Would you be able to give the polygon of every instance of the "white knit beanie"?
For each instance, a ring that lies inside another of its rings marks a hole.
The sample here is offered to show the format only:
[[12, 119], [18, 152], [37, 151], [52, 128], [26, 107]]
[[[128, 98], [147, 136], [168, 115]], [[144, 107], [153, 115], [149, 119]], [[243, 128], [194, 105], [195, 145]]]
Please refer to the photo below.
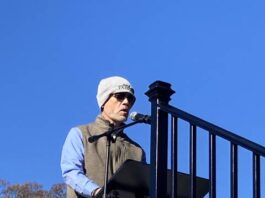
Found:
[[101, 80], [98, 86], [97, 96], [96, 96], [99, 107], [100, 109], [102, 106], [107, 100], [109, 98], [110, 94], [122, 92], [127, 92], [133, 95], [134, 97], [134, 90], [132, 86], [129, 81], [122, 77], [116, 76], [112, 76], [114, 77], [109, 77]]

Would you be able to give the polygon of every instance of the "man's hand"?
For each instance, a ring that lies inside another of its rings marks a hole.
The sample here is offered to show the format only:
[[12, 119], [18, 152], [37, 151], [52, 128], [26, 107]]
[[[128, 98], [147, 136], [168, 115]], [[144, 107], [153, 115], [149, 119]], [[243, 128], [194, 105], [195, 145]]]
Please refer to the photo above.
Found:
[[91, 195], [93, 196], [91, 197], [95, 197], [101, 189], [102, 188], [97, 188], [93, 191], [92, 191]]

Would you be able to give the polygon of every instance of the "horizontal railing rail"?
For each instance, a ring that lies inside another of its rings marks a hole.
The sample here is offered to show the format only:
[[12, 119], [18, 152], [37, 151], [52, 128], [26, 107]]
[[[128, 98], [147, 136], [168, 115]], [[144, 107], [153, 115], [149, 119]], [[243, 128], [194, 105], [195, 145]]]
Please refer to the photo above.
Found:
[[202, 119], [186, 112], [177, 108], [173, 106], [169, 105], [158, 104], [158, 106], [161, 110], [166, 112], [176, 117], [184, 120], [190, 123], [208, 131], [208, 132], [213, 134], [219, 137], [221, 137], [235, 144], [245, 148], [255, 153], [264, 157], [265, 157], [265, 147], [247, 139], [220, 127]]

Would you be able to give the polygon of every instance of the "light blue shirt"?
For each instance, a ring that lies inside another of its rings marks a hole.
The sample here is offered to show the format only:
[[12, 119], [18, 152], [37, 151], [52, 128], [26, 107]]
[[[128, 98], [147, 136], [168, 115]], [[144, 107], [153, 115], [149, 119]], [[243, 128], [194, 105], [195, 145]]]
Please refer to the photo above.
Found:
[[66, 184], [70, 186], [77, 192], [83, 196], [87, 197], [91, 196], [91, 192], [100, 186], [97, 184], [92, 180], [87, 177], [84, 172], [84, 146], [82, 140], [82, 133], [79, 128], [75, 127], [70, 130], [70, 131], [67, 136], [65, 142], [63, 146], [61, 158], [61, 165], [62, 175], [64, 179]]

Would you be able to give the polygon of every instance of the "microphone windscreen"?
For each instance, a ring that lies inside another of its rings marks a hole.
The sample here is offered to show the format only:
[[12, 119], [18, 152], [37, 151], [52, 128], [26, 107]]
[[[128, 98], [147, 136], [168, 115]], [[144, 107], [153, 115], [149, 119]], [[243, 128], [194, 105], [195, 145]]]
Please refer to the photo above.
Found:
[[136, 121], [136, 118], [138, 113], [136, 112], [132, 112], [129, 117], [134, 121]]

